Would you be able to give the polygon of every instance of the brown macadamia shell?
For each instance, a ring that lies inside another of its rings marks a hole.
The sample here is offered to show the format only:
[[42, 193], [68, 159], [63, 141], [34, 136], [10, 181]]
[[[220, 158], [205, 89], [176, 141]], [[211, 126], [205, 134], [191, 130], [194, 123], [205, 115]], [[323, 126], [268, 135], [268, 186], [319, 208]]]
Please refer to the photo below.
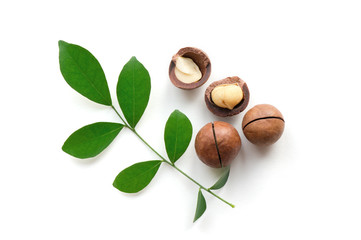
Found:
[[220, 121], [216, 121], [213, 123], [209, 123], [204, 126], [198, 133], [195, 140], [195, 146], [196, 152], [200, 160], [207, 165], [214, 168], [219, 168], [224, 167], [230, 165], [237, 155], [241, 148], [241, 139], [239, 135], [237, 130], [230, 124], [225, 122]]
[[250, 109], [245, 115], [242, 122], [242, 126], [243, 132], [247, 139], [252, 143], [256, 145], [262, 146], [266, 146], [270, 145], [274, 143], [282, 136], [284, 129], [285, 124], [283, 116], [279, 110], [273, 106], [268, 104], [259, 104]]
[[[207, 54], [203, 51], [197, 48], [191, 47], [187, 47], [180, 49], [172, 58], [169, 68], [169, 77], [171, 81], [176, 87], [187, 90], [194, 89], [199, 87], [203, 85], [208, 79], [211, 73], [211, 63], [209, 58]], [[176, 77], [175, 73], [176, 61], [179, 56], [189, 58], [191, 58], [194, 62], [199, 68], [202, 74], [202, 75], [201, 79], [196, 82], [190, 83], [185, 83], [181, 81]]]
[[[214, 114], [221, 117], [225, 117], [232, 116], [238, 114], [244, 110], [248, 105], [250, 96], [249, 90], [247, 85], [243, 80], [236, 76], [232, 76], [234, 77], [228, 77], [224, 79], [217, 81], [214, 82], [208, 86], [205, 92], [205, 102], [208, 109]], [[243, 98], [240, 103], [237, 104], [232, 110], [225, 108], [220, 107], [215, 104], [212, 100], [211, 94], [214, 88], [223, 84], [236, 84], [241, 87], [241, 88], [243, 92]]]
[[201, 161], [211, 167], [217, 168], [221, 167], [220, 161], [219, 159], [218, 152], [215, 139], [214, 140], [214, 135], [212, 123], [208, 123], [199, 131], [196, 137], [195, 142], [195, 149], [198, 156]]

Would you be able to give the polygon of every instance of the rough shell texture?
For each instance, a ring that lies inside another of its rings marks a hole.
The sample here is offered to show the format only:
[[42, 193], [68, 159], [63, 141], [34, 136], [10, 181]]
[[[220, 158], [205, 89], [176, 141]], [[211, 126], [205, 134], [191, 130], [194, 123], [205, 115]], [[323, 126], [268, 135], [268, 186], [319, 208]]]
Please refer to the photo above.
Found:
[[225, 122], [218, 121], [206, 124], [197, 134], [195, 142], [195, 146], [196, 152], [200, 160], [210, 167], [218, 168], [223, 167], [230, 165], [237, 155], [241, 147], [241, 140], [239, 135], [237, 131], [231, 124]]
[[[249, 102], [250, 95], [249, 90], [247, 85], [243, 80], [236, 76], [232, 76], [234, 77], [228, 77], [224, 79], [214, 82], [208, 86], [205, 92], [205, 101], [208, 109], [214, 114], [218, 116], [223, 117], [232, 116], [238, 114], [244, 110], [247, 106]], [[238, 104], [231, 110], [217, 106], [212, 100], [211, 97], [211, 93], [216, 86], [223, 84], [233, 84], [235, 83], [241, 87], [244, 95], [242, 101]]]
[[[169, 76], [171, 81], [176, 87], [187, 90], [197, 88], [203, 85], [208, 79], [211, 73], [211, 63], [209, 58], [205, 52], [197, 48], [191, 47], [186, 47], [181, 49], [172, 57], [172, 59], [169, 68]], [[198, 81], [193, 83], [188, 84], [181, 81], [177, 79], [174, 69], [175, 69], [175, 65], [176, 61], [179, 56], [191, 58], [197, 65], [199, 68], [202, 74], [202, 78]]]
[[284, 125], [285, 125], [283, 116], [279, 110], [273, 106], [268, 104], [261, 104], [257, 105], [248, 111], [244, 117], [242, 123], [242, 127], [244, 134], [248, 140], [254, 144], [259, 145], [270, 145], [274, 143], [282, 136], [284, 129]]

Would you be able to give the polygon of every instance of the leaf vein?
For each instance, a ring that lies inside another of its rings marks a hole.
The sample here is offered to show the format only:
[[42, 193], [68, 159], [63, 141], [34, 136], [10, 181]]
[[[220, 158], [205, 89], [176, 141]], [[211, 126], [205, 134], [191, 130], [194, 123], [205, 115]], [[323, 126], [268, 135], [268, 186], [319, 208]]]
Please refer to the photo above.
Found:
[[67, 50], [68, 54], [73, 61], [78, 67], [81, 73], [90, 84], [95, 90], [103, 99], [106, 103], [108, 103], [107, 99], [105, 97], [96, 87], [94, 83], [91, 79], [85, 72], [78, 62], [70, 52], [70, 51]]
[[128, 183], [128, 184], [124, 184], [125, 186], [129, 186], [129, 181], [130, 182], [133, 181], [134, 183], [133, 179], [139, 178], [139, 177], [144, 175], [148, 173], [155, 168], [158, 168], [156, 167], [160, 166], [161, 162], [158, 162], [157, 164], [143, 172], [142, 173], [135, 176], [131, 177], [127, 179]]

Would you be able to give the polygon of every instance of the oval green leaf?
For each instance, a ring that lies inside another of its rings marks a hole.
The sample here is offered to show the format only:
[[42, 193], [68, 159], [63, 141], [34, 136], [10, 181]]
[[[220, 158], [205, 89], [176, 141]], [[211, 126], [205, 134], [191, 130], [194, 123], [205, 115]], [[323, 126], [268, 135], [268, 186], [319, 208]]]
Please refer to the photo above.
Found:
[[148, 72], [144, 66], [133, 56], [125, 65], [122, 70], [119, 76], [117, 86], [117, 98], [122, 111], [126, 119], [130, 126], [134, 128], [140, 119], [144, 112], [147, 106], [149, 99], [151, 87], [150, 77]]
[[227, 167], [227, 168], [223, 174], [221, 176], [217, 182], [210, 188], [208, 189], [212, 190], [216, 190], [222, 188], [226, 183], [228, 179], [230, 172], [230, 167]]
[[112, 104], [110, 93], [103, 69], [97, 59], [87, 50], [77, 45], [71, 44], [64, 41], [59, 41], [59, 60], [61, 73], [68, 84], [75, 90], [89, 99], [100, 104], [111, 106]]
[[164, 134], [164, 138], [166, 150], [170, 161], [174, 163], [181, 157], [186, 150], [190, 142], [192, 135], [192, 125], [189, 119], [183, 113], [176, 109], [170, 116], [167, 121], [165, 128]]
[[195, 222], [197, 220], [202, 216], [206, 209], [206, 201], [201, 191], [201, 189], [199, 189], [197, 201], [197, 205], [195, 215], [193, 222]]
[[114, 139], [118, 134], [124, 126], [124, 125], [118, 123], [102, 122], [99, 122], [82, 127], [69, 136], [62, 147], [63, 151], [75, 157], [83, 159], [93, 157], [97, 155], [103, 151]]
[[146, 187], [151, 181], [157, 172], [162, 162], [163, 161], [157, 160], [152, 160], [154, 161], [149, 161], [137, 163], [125, 169], [118, 174], [113, 183], [113, 186], [119, 190], [126, 193], [134, 193], [138, 192]]

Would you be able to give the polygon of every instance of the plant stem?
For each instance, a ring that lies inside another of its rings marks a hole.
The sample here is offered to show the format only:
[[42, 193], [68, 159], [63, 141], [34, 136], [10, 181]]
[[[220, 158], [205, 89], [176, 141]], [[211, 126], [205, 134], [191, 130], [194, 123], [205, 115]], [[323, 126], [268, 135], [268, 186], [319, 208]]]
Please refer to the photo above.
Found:
[[141, 137], [135, 129], [127, 124], [127, 123], [121, 116], [112, 104], [112, 109], [114, 110], [125, 126], [129, 129], [149, 148], [164, 162], [175, 169], [180, 173], [186, 177], [201, 188], [202, 189], [227, 204], [233, 208], [236, 206], [232, 204], [222, 198], [213, 192], [209, 189], [205, 187], [199, 183], [187, 174], [180, 169], [172, 162], [166, 159], [161, 155]]
[[233, 208], [236, 206], [232, 204], [222, 198], [216, 194], [211, 191], [210, 189], [206, 188], [192, 178], [172, 163], [171, 165], [168, 161], [165, 161], [173, 167], [179, 172], [189, 179], [197, 185], [202, 189], [207, 192], [211, 194], [220, 200], [227, 204]]
[[122, 117], [119, 113], [112, 104], [111, 106], [112, 108], [116, 113], [123, 123], [127, 128], [132, 129]]

